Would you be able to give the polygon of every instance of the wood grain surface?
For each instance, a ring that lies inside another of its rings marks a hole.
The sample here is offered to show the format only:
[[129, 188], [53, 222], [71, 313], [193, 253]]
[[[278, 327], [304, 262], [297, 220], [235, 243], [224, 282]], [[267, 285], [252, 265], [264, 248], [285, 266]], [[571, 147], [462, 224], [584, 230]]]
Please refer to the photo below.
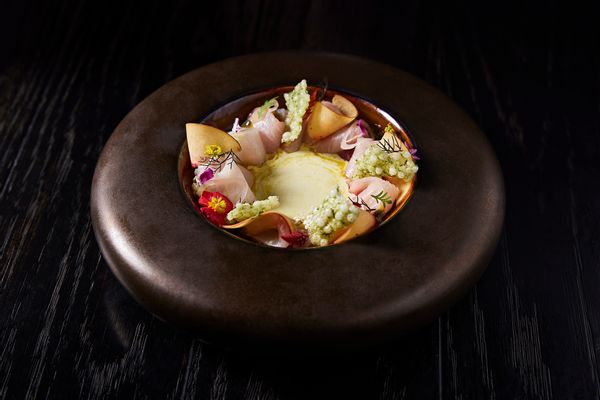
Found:
[[[84, 0], [55, 2], [0, 2], [0, 398], [163, 399], [599, 399], [600, 393], [598, 362], [600, 339], [600, 62], [598, 13], [573, 4], [461, 2], [271, 1], [96, 3]], [[132, 300], [110, 272], [99, 251], [90, 224], [89, 193], [96, 160], [111, 131], [133, 106], [166, 82], [191, 69], [230, 56], [262, 51], [295, 48], [344, 52], [372, 58], [407, 70], [438, 87], [466, 110], [488, 136], [500, 159], [507, 186], [507, 213], [504, 231], [495, 258], [474, 291], [431, 325], [387, 348], [358, 353], [291, 358], [282, 355], [258, 356], [206, 346], [189, 334], [154, 318]]]

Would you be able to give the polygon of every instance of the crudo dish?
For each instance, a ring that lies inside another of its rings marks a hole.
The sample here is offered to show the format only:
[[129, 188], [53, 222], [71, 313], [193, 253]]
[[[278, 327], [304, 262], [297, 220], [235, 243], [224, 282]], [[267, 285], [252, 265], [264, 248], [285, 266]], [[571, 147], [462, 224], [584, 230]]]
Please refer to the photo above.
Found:
[[418, 168], [416, 150], [403, 128], [386, 113], [364, 100], [323, 87], [308, 85], [305, 79], [293, 87], [281, 87], [269, 91], [267, 100], [248, 100], [236, 110], [236, 101], [225, 107], [225, 111], [214, 114], [200, 123], [186, 123], [187, 151], [189, 156], [188, 179], [190, 183], [188, 192], [200, 214], [210, 223], [234, 235], [268, 246], [288, 248], [309, 248], [338, 244], [369, 232], [395, 215], [410, 197]]

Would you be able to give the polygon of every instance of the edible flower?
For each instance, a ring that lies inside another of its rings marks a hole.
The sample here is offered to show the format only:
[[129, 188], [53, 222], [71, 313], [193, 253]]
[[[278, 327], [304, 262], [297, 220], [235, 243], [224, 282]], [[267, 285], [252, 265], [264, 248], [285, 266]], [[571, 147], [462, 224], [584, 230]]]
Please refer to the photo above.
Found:
[[226, 216], [233, 208], [232, 202], [224, 195], [218, 192], [214, 192], [204, 191], [198, 201], [200, 207], [200, 212], [212, 223], [218, 226], [224, 225], [226, 221]]
[[303, 247], [308, 239], [308, 232], [298, 230], [294, 232], [286, 234], [281, 235], [281, 239], [289, 243], [289, 247], [294, 248]]
[[214, 145], [207, 145], [205, 149], [205, 155], [212, 157], [215, 157], [221, 155], [223, 152], [222, 147], [216, 144], [212, 144]]
[[406, 147], [408, 150], [413, 160], [420, 160], [420, 159], [416, 153], [417, 153], [417, 149], [413, 148], [410, 148], [406, 142], [403, 142]]
[[392, 123], [388, 123], [386, 127], [384, 129], [384, 133], [393, 134], [395, 134], [396, 133], [394, 129], [391, 124]]
[[205, 171], [200, 174], [199, 178], [200, 184], [203, 184], [214, 177], [214, 173], [212, 169], [208, 168]]
[[364, 125], [364, 121], [361, 119], [360, 118], [357, 122], [357, 126], [358, 126], [361, 132], [363, 138], [368, 136], [368, 133]]

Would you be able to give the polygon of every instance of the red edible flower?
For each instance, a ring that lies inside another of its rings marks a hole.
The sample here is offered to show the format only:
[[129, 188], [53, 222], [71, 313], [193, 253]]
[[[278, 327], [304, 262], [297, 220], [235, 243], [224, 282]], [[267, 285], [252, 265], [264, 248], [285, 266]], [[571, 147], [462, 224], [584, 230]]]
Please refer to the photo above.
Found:
[[218, 226], [221, 226], [225, 224], [227, 215], [233, 208], [232, 202], [224, 195], [218, 192], [214, 192], [204, 191], [198, 201], [200, 207], [200, 212], [212, 223]]
[[294, 248], [299, 247], [303, 247], [308, 237], [307, 233], [303, 231], [296, 231], [287, 234], [283, 234], [282, 233], [281, 238], [290, 244], [289, 248], [290, 247]]

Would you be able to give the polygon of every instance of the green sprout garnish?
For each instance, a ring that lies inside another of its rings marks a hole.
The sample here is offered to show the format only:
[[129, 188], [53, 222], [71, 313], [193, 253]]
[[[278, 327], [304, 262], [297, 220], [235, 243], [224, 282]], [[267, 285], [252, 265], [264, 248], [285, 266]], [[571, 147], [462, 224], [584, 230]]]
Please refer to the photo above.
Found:
[[259, 119], [263, 118], [263, 117], [265, 113], [269, 108], [273, 106], [277, 106], [278, 104], [277, 100], [276, 100], [278, 96], [274, 97], [269, 100], [265, 101], [265, 102], [260, 108], [258, 112], [258, 117]]
[[372, 197], [382, 204], [384, 208], [387, 204], [391, 204], [392, 202], [391, 198], [388, 193], [382, 190], [378, 193], [370, 196]]

